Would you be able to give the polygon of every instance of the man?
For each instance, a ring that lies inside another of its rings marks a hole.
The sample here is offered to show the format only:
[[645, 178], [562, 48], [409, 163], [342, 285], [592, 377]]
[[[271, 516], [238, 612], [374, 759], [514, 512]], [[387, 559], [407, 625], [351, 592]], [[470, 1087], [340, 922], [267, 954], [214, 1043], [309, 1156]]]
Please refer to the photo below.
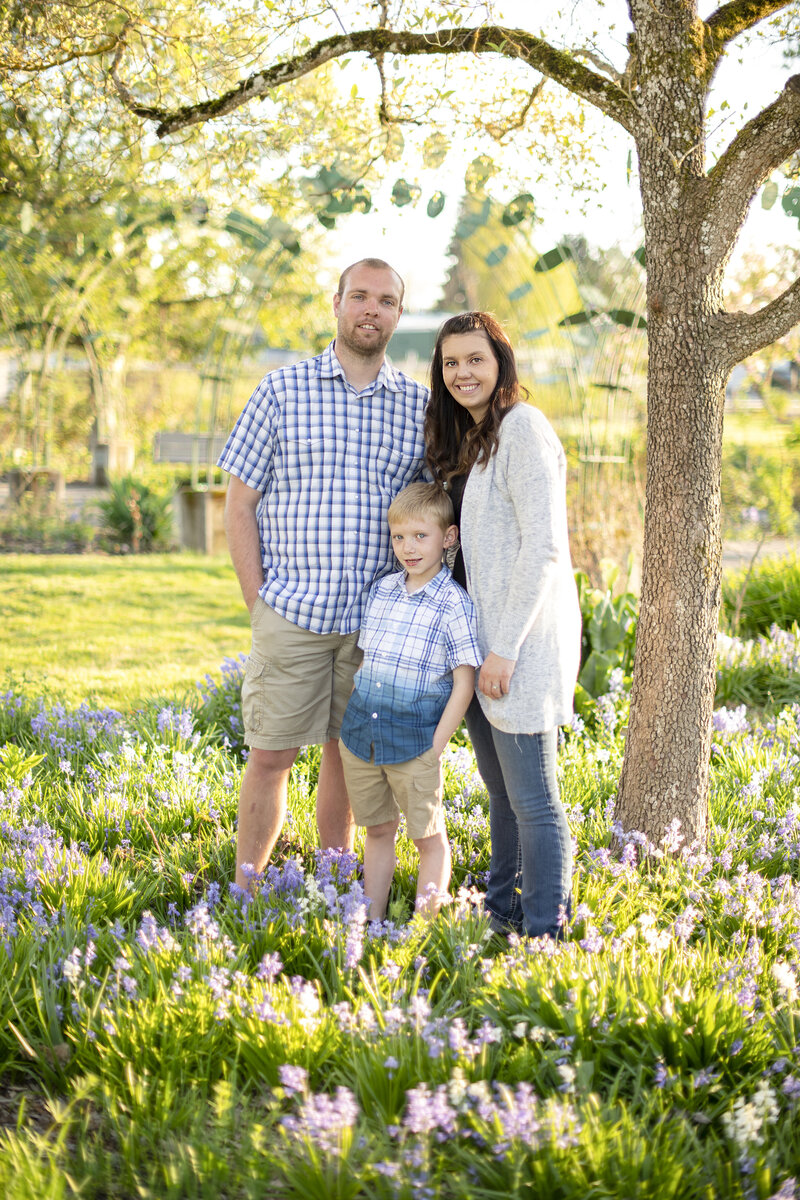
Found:
[[387, 263], [370, 257], [345, 269], [332, 302], [337, 322], [336, 338], [319, 357], [268, 374], [253, 394], [227, 442], [218, 464], [231, 475], [226, 506], [226, 529], [231, 556], [251, 618], [253, 641], [242, 692], [242, 710], [249, 756], [240, 791], [236, 883], [246, 889], [253, 871], [263, 871], [285, 818], [289, 772], [301, 745], [323, 744], [317, 796], [317, 821], [322, 847], [352, 847], [353, 825], [338, 750], [339, 729], [361, 655], [356, 643], [370, 583], [390, 568], [392, 557], [386, 517], [393, 496], [422, 473], [423, 421], [427, 390], [385, 363], [385, 351], [402, 311], [403, 281]]

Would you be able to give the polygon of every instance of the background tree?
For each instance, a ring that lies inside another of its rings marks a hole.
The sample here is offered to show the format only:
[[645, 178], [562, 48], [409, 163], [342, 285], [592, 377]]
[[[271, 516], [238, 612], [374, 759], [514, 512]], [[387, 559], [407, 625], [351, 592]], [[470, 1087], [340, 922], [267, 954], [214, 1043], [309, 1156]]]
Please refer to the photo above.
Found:
[[[236, 370], [251, 337], [276, 347], [308, 347], [310, 328], [322, 327], [327, 307], [316, 286], [320, 233], [314, 213], [331, 198], [316, 194], [317, 165], [312, 147], [333, 131], [318, 115], [320, 108], [336, 113], [331, 85], [324, 78], [309, 79], [293, 99], [292, 123], [260, 146], [273, 154], [258, 171], [237, 172], [236, 154], [217, 154], [212, 139], [198, 138], [184, 147], [165, 149], [142, 135], [142, 125], [121, 106], [103, 76], [123, 21], [114, 5], [9, 7], [0, 17], [0, 56], [5, 94], [0, 102], [0, 335], [13, 351], [18, 370], [14, 401], [0, 413], [3, 440], [11, 462], [57, 465], [74, 473], [86, 472], [89, 440], [127, 445], [134, 437], [149, 448], [154, 430], [167, 423], [189, 429], [208, 416], [196, 382], [181, 411], [172, 402], [164, 413], [163, 374], [132, 388], [132, 364], [196, 364], [202, 375]], [[264, 241], [270, 234], [293, 249], [294, 259], [269, 273]], [[61, 370], [67, 359], [85, 362], [86, 374]], [[234, 140], [237, 155], [251, 143], [244, 127]], [[295, 137], [300, 141], [289, 171], [285, 164]]]
[[[800, 76], [792, 76], [772, 104], [743, 122], [712, 166], [706, 160], [708, 94], [720, 62], [733, 42], [780, 13], [797, 22], [797, 7], [782, 0], [730, 0], [701, 18], [697, 0], [630, 0], [619, 16], [629, 28], [618, 62], [609, 63], [592, 47], [569, 48], [534, 32], [479, 19], [470, 4], [347, 4], [332, 10], [330, 37], [317, 10], [273, 0], [259, 41], [239, 39], [244, 8], [199, 10], [199, 18], [212, 25], [216, 12], [233, 30], [222, 51], [205, 40], [200, 54], [177, 20], [152, 26], [145, 11], [131, 12], [116, 34], [116, 48], [102, 61], [124, 106], [165, 138], [182, 139], [187, 131], [267, 99], [263, 127], [272, 129], [277, 95], [334, 59], [365, 55], [375, 63], [380, 82], [378, 109], [384, 131], [398, 120], [444, 120], [442, 105], [456, 100], [456, 120], [481, 122], [501, 143], [513, 140], [515, 153], [532, 151], [551, 117], [541, 79], [551, 79], [625, 129], [636, 145], [645, 229], [649, 335], [647, 496], [642, 591], [630, 724], [616, 810], [623, 827], [641, 829], [657, 842], [673, 819], [680, 821], [685, 837], [704, 839], [707, 830], [710, 733], [721, 573], [720, 468], [725, 380], [734, 364], [782, 335], [800, 319], [800, 279], [755, 313], [726, 311], [722, 295], [725, 266], [759, 185], [800, 149]], [[486, 64], [494, 64], [494, 99], [488, 95]], [[419, 89], [418, 107], [413, 109], [412, 80]], [[610, 8], [599, 10], [605, 26]]]

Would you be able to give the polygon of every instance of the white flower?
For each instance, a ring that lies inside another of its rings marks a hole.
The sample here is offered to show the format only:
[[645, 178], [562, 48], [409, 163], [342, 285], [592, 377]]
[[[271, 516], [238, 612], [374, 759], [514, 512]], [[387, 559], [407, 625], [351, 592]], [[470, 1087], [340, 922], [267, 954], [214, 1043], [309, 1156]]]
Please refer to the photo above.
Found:
[[789, 1001], [796, 1001], [798, 994], [798, 984], [795, 970], [784, 960], [780, 959], [775, 961], [772, 967], [772, 974], [780, 991]]

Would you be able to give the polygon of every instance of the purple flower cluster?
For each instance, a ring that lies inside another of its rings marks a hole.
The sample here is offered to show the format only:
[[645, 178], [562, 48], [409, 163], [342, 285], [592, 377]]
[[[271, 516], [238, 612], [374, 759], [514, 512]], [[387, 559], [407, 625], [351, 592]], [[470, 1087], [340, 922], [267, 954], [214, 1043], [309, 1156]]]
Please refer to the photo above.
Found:
[[41, 746], [59, 758], [77, 757], [85, 754], [98, 744], [117, 744], [126, 732], [127, 726], [121, 713], [111, 708], [96, 709], [84, 702], [75, 709], [70, 711], [61, 702], [48, 707], [43, 699], [39, 699], [35, 713], [30, 717], [30, 731]]
[[345, 1153], [346, 1143], [344, 1135], [353, 1128], [360, 1114], [356, 1099], [350, 1090], [340, 1086], [333, 1097], [325, 1093], [307, 1094], [302, 1100], [297, 1114], [284, 1117], [283, 1128], [294, 1138], [312, 1143], [325, 1155], [337, 1157]]
[[192, 738], [194, 731], [194, 724], [192, 711], [186, 708], [179, 710], [172, 705], [167, 705], [160, 710], [157, 717], [157, 728], [160, 733], [170, 732], [187, 741]]

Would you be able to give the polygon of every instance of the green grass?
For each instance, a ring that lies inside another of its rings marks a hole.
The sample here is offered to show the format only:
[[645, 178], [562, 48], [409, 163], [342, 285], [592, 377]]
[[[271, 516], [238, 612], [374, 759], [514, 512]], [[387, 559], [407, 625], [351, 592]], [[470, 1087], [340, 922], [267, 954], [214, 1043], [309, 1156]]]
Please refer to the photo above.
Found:
[[32, 687], [75, 704], [92, 695], [100, 703], [130, 711], [155, 695], [181, 696], [209, 671], [216, 672], [223, 658], [249, 649], [248, 618], [233, 570], [227, 559], [175, 554], [134, 557], [6, 555], [1, 560], [0, 608], [3, 631], [0, 664], [18, 677], [25, 676]]
[[800, 625], [800, 557], [793, 553], [781, 558], [764, 559], [736, 572], [728, 572], [723, 578], [722, 601], [723, 622], [731, 633], [748, 638], [768, 633], [772, 624], [786, 630], [796, 623]]

